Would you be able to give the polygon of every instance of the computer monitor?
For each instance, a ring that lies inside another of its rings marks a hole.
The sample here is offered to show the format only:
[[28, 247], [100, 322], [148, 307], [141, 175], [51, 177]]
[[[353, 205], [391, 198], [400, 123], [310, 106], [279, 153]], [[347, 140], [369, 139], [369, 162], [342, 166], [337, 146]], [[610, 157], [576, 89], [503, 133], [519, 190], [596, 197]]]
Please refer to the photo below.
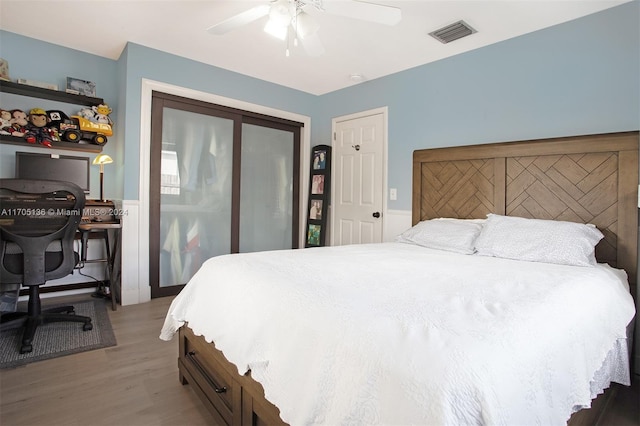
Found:
[[53, 180], [72, 182], [79, 186], [87, 195], [90, 191], [90, 161], [89, 157], [72, 156], [53, 154], [48, 154], [24, 152], [16, 152], [15, 157], [15, 177], [22, 179]]

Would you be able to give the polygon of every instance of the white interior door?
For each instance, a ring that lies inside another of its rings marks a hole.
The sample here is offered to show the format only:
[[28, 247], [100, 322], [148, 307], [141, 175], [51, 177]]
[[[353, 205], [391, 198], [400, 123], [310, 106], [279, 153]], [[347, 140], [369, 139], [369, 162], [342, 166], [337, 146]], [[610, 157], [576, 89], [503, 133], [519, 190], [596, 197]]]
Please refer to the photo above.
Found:
[[386, 151], [386, 109], [362, 113], [362, 115], [343, 117], [334, 119], [334, 145], [333, 149], [334, 159], [332, 218], [332, 245], [339, 245], [382, 242], [385, 199], [385, 172], [384, 168]]

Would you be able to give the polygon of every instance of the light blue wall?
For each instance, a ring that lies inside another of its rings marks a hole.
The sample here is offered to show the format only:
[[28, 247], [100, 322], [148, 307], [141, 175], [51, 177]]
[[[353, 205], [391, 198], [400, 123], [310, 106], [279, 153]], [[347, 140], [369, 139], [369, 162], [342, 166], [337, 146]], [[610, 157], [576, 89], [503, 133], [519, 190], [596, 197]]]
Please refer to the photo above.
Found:
[[398, 188], [398, 201], [389, 201], [389, 209], [411, 209], [411, 164], [413, 149], [521, 140], [635, 130], [640, 129], [640, 7], [636, 1], [570, 22], [426, 65], [322, 96], [319, 112], [314, 118], [315, 139], [329, 141], [331, 136], [331, 118], [386, 105], [389, 109], [389, 133], [388, 184], [390, 188]]
[[[63, 91], [66, 87], [66, 77], [73, 77], [96, 82], [96, 94], [112, 107], [117, 105], [116, 61], [18, 35], [0, 30], [0, 56], [9, 62], [11, 79], [22, 78], [55, 84]], [[27, 111], [32, 108], [60, 109], [68, 113], [76, 113], [80, 106], [60, 103], [33, 98], [16, 96], [0, 93], [0, 108], [7, 109], [19, 108]], [[82, 152], [54, 150], [43, 148], [34, 148], [25, 146], [0, 144], [0, 177], [14, 177], [15, 151], [21, 151], [54, 152], [60, 154], [93, 157], [97, 154]], [[91, 167], [91, 198], [99, 198], [99, 176], [97, 167]], [[108, 179], [105, 192], [111, 197], [116, 198], [121, 192], [119, 188], [108, 189], [114, 182]], [[110, 139], [103, 152], [113, 156], [117, 143]]]
[[[411, 157], [413, 149], [633, 130], [640, 129], [640, 9], [638, 0], [599, 13], [480, 49], [321, 96], [315, 96], [130, 43], [117, 62], [1, 31], [0, 56], [10, 61], [12, 78], [23, 77], [63, 84], [66, 75], [97, 82], [99, 95], [114, 107], [116, 134], [104, 149], [118, 160], [106, 185], [107, 196], [115, 198], [138, 199], [138, 192], [141, 78], [145, 78], [296, 113], [312, 116], [312, 145], [331, 142], [331, 118], [383, 106], [389, 107], [389, 155], [388, 186], [398, 188], [398, 201], [389, 201], [389, 208], [409, 210], [411, 206]], [[0, 176], [8, 176], [4, 166], [12, 162], [14, 149], [0, 144]]]
[[[246, 102], [310, 116], [314, 115], [314, 106], [318, 100], [315, 96], [278, 85], [193, 61], [157, 50], [135, 44], [130, 42], [120, 61], [126, 60], [126, 74], [125, 78], [126, 96], [124, 107], [126, 111], [125, 158], [126, 158], [125, 181], [137, 181], [139, 170], [139, 150], [141, 83], [143, 78], [209, 93]], [[124, 191], [125, 199], [138, 199], [138, 188], [134, 185], [126, 185]]]
[[96, 95], [102, 98], [109, 104], [115, 104], [117, 99], [116, 84], [116, 63], [111, 60], [94, 55], [52, 44], [0, 30], [0, 57], [8, 60], [10, 67], [10, 75], [12, 79], [23, 78], [57, 84], [63, 91], [66, 87], [66, 77], [73, 77], [96, 82]]

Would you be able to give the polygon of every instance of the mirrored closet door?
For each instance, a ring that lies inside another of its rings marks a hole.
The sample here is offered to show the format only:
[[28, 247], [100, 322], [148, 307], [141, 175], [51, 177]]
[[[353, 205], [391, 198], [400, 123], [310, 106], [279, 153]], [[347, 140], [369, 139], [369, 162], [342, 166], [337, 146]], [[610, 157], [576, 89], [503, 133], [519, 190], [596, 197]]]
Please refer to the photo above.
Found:
[[150, 199], [150, 278], [153, 298], [175, 294], [189, 281], [205, 260], [215, 256], [232, 253], [297, 248], [298, 239], [300, 124], [254, 114], [197, 101], [154, 92], [152, 108]]

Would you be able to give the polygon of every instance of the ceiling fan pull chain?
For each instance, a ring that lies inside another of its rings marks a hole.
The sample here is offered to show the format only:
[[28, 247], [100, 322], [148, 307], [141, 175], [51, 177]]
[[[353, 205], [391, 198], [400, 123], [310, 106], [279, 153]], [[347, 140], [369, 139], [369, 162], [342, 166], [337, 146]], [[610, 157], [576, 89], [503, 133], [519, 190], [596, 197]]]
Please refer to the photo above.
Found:
[[296, 0], [295, 11], [295, 13], [293, 18], [294, 36], [294, 47], [298, 47], [298, 18], [299, 8], [299, 4]]
[[287, 35], [286, 44], [286, 48], [285, 53], [286, 57], [290, 57], [289, 43], [290, 37], [291, 36]]

